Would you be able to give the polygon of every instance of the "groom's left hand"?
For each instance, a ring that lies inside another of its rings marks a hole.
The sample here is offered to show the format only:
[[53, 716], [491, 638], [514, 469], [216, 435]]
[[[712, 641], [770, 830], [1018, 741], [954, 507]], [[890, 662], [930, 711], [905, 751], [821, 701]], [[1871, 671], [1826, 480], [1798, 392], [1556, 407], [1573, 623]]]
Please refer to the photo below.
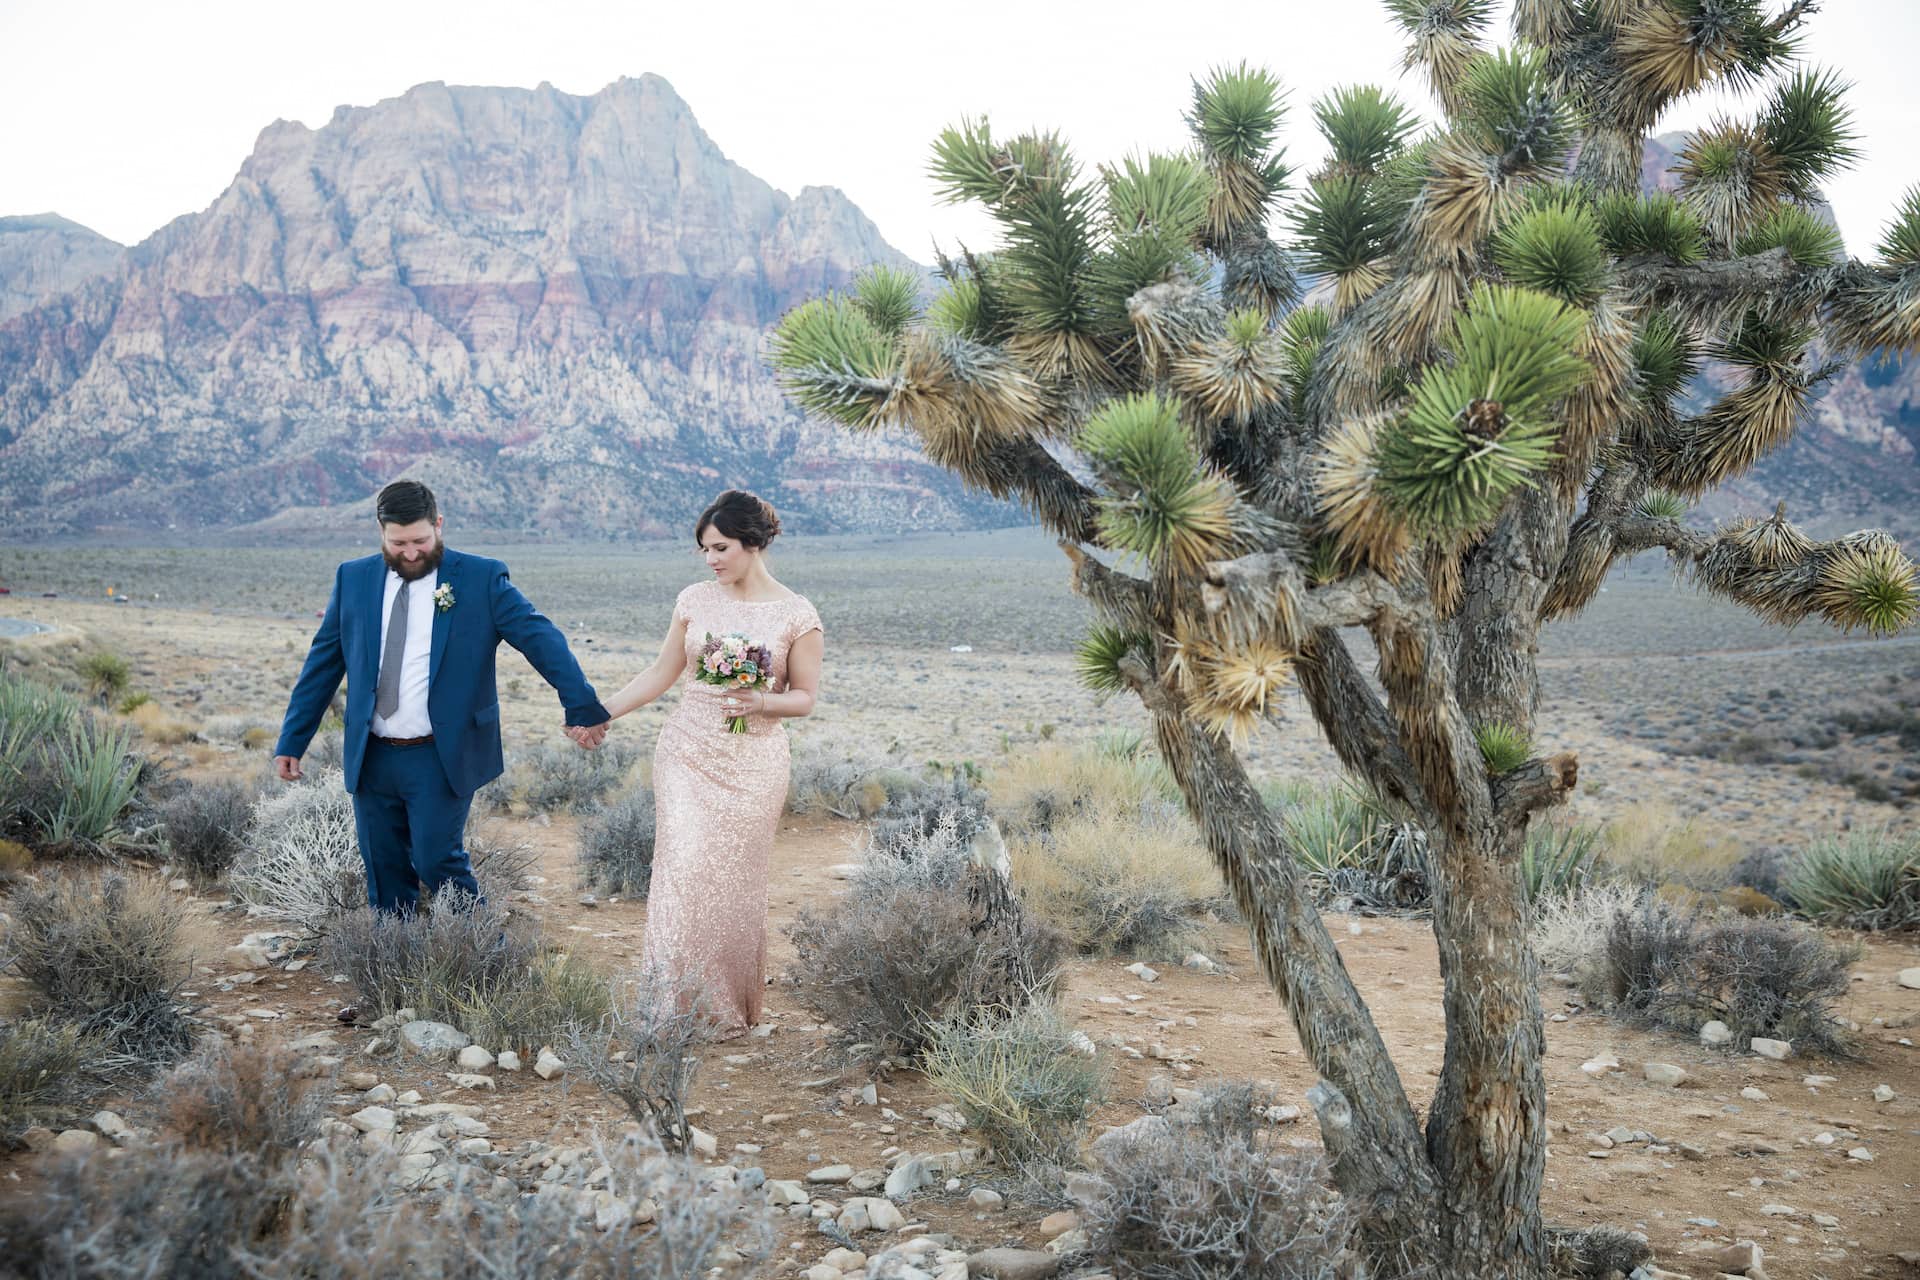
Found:
[[592, 750], [600, 746], [608, 733], [610, 721], [594, 726], [570, 726], [565, 729], [567, 736], [583, 749]]

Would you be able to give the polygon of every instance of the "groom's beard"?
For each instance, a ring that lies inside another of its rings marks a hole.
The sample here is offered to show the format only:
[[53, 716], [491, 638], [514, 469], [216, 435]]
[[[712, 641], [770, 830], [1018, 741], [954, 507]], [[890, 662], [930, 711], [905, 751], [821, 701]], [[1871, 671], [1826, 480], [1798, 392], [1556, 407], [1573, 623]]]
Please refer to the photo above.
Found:
[[410, 563], [384, 549], [382, 553], [388, 567], [404, 581], [410, 582], [434, 573], [440, 565], [444, 551], [444, 542], [436, 541], [434, 547], [416, 560]]

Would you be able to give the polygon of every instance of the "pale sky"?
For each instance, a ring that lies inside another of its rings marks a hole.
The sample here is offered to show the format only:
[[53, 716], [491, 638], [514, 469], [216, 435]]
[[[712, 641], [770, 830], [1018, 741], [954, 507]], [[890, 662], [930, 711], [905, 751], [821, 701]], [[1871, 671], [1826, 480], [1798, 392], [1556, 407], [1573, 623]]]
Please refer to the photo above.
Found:
[[[338, 0], [328, 5], [219, 0], [156, 4], [148, 0], [0, 0], [0, 47], [9, 52], [0, 98], [0, 215], [58, 212], [126, 244], [141, 240], [171, 218], [207, 207], [232, 178], [262, 127], [281, 117], [320, 127], [339, 104], [367, 105], [423, 82], [534, 87], [544, 80], [569, 93], [589, 95], [620, 76], [654, 72], [669, 80], [728, 157], [789, 195], [808, 185], [839, 186], [911, 257], [930, 262], [932, 242], [991, 242], [982, 214], [938, 204], [924, 169], [934, 133], [966, 114], [986, 113], [1000, 133], [1035, 126], [1063, 129], [1087, 167], [1138, 150], [1182, 147], [1191, 76], [1242, 59], [1271, 67], [1291, 90], [1287, 156], [1299, 171], [1311, 168], [1320, 151], [1307, 106], [1335, 84], [1379, 82], [1429, 112], [1419, 81], [1396, 70], [1402, 41], [1370, 0], [1176, 0], [1148, 5], [1126, 0], [969, 0], [965, 3], [836, 2], [601, 3], [596, 0]], [[1810, 25], [1805, 56], [1849, 77], [1865, 161], [1828, 185], [1849, 249], [1865, 256], [1905, 188], [1920, 181], [1920, 102], [1912, 56], [1920, 46], [1920, 0], [1830, 0]], [[1689, 102], [1661, 127], [1687, 128], [1737, 104], [1719, 98]]]

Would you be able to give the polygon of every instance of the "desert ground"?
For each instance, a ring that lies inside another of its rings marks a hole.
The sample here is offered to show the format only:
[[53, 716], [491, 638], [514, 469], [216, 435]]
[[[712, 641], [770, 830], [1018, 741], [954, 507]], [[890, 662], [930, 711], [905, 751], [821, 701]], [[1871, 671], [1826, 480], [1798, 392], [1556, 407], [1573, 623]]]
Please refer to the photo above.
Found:
[[[1669, 1272], [1708, 1277], [1707, 1250], [1743, 1238], [1762, 1243], [1773, 1279], [1920, 1275], [1896, 1256], [1920, 1246], [1920, 995], [1894, 976], [1920, 963], [1920, 938], [1869, 937], [1840, 1012], [1859, 1026], [1856, 1058], [1774, 1060], [1709, 1051], [1685, 1036], [1636, 1030], [1582, 1008], [1575, 992], [1547, 983], [1549, 1101], [1554, 1135], [1546, 1195], [1549, 1219], [1575, 1225], [1604, 1222], [1645, 1231]], [[1590, 821], [1629, 820], [1644, 810], [1692, 820], [1728, 853], [1792, 849], [1852, 825], [1914, 823], [1902, 784], [1915, 778], [1915, 753], [1845, 711], [1914, 687], [1920, 643], [1771, 629], [1674, 581], [1651, 558], [1619, 575], [1584, 617], [1548, 629], [1540, 746], [1579, 752], [1583, 787], [1573, 810]], [[820, 713], [795, 730], [797, 749], [989, 766], [1023, 744], [1145, 726], [1137, 705], [1097, 699], [1073, 681], [1071, 647], [1087, 623], [1057, 548], [1033, 532], [782, 540], [774, 572], [815, 602], [827, 624], [828, 676]], [[0, 549], [0, 615], [49, 628], [0, 645], [25, 670], [87, 645], [127, 655], [135, 688], [184, 725], [229, 718], [275, 727], [338, 561], [363, 549], [79, 547]], [[881, 1075], [873, 1104], [778, 976], [794, 961], [784, 925], [838, 890], [836, 867], [856, 858], [862, 826], [826, 816], [787, 817], [773, 855], [769, 1036], [707, 1048], [694, 1098], [722, 1161], [762, 1166], [769, 1178], [800, 1178], [825, 1163], [879, 1168], [893, 1151], [946, 1151], [957, 1141], [926, 1116], [940, 1098], [912, 1071]], [[1113, 1090], [1094, 1127], [1133, 1119], [1171, 1087], [1220, 1077], [1264, 1080], [1296, 1106], [1315, 1078], [1236, 925], [1213, 923], [1203, 947], [1223, 972], [1188, 971], [1177, 956], [1149, 957], [1160, 976], [1148, 983], [1115, 958], [1073, 961], [1064, 1006], [1114, 1063]], [[583, 1082], [498, 1072], [493, 1089], [468, 1093], [450, 1084], [442, 1063], [357, 1056], [367, 1033], [340, 1029], [341, 988], [318, 968], [239, 970], [227, 949], [259, 926], [217, 894], [182, 894], [197, 918], [205, 1017], [250, 1024], [261, 1041], [308, 1041], [397, 1089], [479, 1106], [500, 1152], [566, 1142], [621, 1115]], [[516, 582], [568, 633], [596, 685], [615, 688], [656, 653], [675, 592], [703, 572], [689, 545], [467, 547], [508, 559]], [[1417, 1101], [1424, 1104], [1441, 1061], [1440, 985], [1431, 935], [1422, 919], [1334, 916], [1329, 922]], [[502, 836], [536, 848], [538, 881], [515, 904], [611, 973], [634, 962], [645, 926], [645, 903], [582, 894], [573, 818], [488, 815]], [[970, 1248], [1042, 1242], [1041, 1221], [1062, 1204], [987, 1169], [913, 1199], [907, 1217]], [[508, 750], [560, 741], [558, 704], [518, 655], [503, 650], [500, 676]], [[1247, 751], [1254, 772], [1270, 778], [1331, 778], [1336, 765], [1298, 706]], [[195, 779], [262, 775], [270, 746], [239, 746], [236, 734], [149, 747]], [[788, 1219], [769, 1276], [813, 1267], [833, 1245], [803, 1220]], [[655, 706], [613, 730], [646, 750], [664, 713]], [[1650, 1084], [1640, 1068], [1653, 1060], [1685, 1068], [1680, 1088]], [[983, 1185], [1006, 1195], [1003, 1207], [980, 1210], [967, 1197]], [[1291, 1129], [1295, 1142], [1317, 1142], [1310, 1110]], [[16, 1184], [31, 1172], [18, 1156], [0, 1168]], [[1621, 1067], [1591, 1075], [1581, 1066], [1609, 1054]]]

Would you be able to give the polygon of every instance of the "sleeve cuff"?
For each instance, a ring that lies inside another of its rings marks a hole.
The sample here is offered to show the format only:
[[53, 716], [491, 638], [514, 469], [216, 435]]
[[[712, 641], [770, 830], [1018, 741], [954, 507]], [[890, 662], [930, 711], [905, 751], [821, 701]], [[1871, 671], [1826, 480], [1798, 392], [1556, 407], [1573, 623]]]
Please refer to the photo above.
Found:
[[565, 724], [570, 727], [591, 727], [606, 723], [611, 719], [610, 712], [597, 700], [581, 706], [566, 709]]

